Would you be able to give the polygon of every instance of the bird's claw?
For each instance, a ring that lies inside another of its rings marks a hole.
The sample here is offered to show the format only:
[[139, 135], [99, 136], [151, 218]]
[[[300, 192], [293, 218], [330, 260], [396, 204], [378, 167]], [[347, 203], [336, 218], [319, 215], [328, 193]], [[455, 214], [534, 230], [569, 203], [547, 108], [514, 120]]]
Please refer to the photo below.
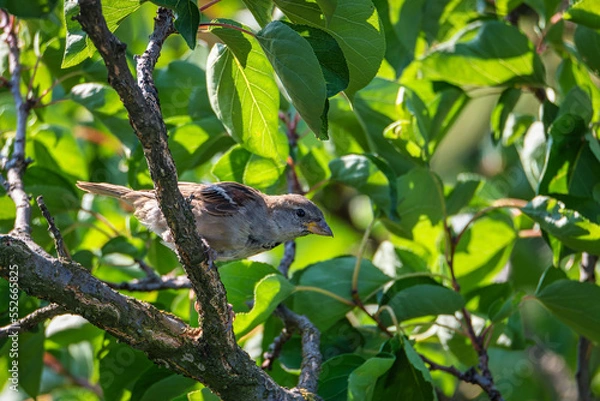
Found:
[[206, 261], [210, 270], [211, 270], [216, 267], [214, 263], [217, 257], [217, 254], [215, 250], [211, 248], [205, 239], [204, 238], [202, 239], [205, 251]]

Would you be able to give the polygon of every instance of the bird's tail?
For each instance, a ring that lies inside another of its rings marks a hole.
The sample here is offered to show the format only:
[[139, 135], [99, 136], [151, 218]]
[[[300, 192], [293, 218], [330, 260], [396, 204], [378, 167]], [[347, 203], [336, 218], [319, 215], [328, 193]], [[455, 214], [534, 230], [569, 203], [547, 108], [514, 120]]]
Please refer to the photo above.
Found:
[[98, 183], [78, 181], [76, 185], [79, 188], [87, 192], [94, 194], [106, 196], [123, 199], [123, 197], [133, 191], [132, 189], [122, 186], [112, 184], [104, 183]]

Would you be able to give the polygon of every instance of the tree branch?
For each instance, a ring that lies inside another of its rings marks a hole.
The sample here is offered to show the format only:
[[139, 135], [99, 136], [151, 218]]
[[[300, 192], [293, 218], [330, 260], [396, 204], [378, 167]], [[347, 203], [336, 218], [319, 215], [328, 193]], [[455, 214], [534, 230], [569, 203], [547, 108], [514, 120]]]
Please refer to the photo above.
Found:
[[304, 316], [296, 314], [283, 305], [279, 305], [276, 312], [282, 319], [286, 327], [299, 329], [302, 339], [302, 360], [300, 377], [298, 385], [298, 389], [303, 389], [312, 394], [316, 394], [319, 374], [321, 369], [322, 357], [319, 349], [320, 339], [320, 333], [308, 318]]
[[[280, 387], [253, 362], [243, 350], [237, 347], [231, 352], [226, 353], [215, 347], [215, 339], [206, 335], [200, 328], [192, 328], [173, 315], [165, 313], [146, 303], [120, 294], [93, 276], [78, 264], [59, 260], [50, 256], [45, 257], [31, 249], [32, 244], [10, 236], [0, 236], [0, 277], [8, 279], [11, 266], [18, 266], [18, 287], [31, 295], [61, 305], [66, 312], [79, 314], [93, 324], [133, 347], [142, 351], [153, 361], [175, 372], [208, 384], [224, 400], [303, 400], [300, 396]], [[246, 367], [246, 361], [251, 367]]]
[[0, 328], [0, 340], [6, 338], [14, 333], [19, 333], [31, 330], [40, 323], [53, 317], [66, 313], [66, 309], [57, 304], [51, 304], [44, 307], [40, 308], [28, 315], [20, 319], [16, 322]]
[[66, 247], [62, 236], [59, 230], [55, 225], [54, 220], [46, 206], [42, 196], [41, 195], [36, 198], [37, 205], [40, 209], [42, 214], [48, 223], [48, 230], [52, 235], [54, 239], [55, 248], [59, 257], [67, 260], [71, 259], [70, 255]]
[[[481, 374], [478, 374], [474, 367], [465, 372], [460, 374], [464, 375], [468, 374], [469, 381], [471, 383], [479, 385], [487, 394], [491, 401], [505, 401], [495, 384], [493, 376], [489, 368], [489, 358], [486, 347], [484, 343], [485, 336], [485, 332], [479, 335], [475, 332], [469, 311], [463, 307], [461, 311], [462, 313], [462, 320], [466, 329], [466, 334], [470, 341], [473, 348], [477, 354], [479, 362], [478, 367]], [[444, 225], [449, 250], [446, 253], [446, 261], [451, 274], [452, 284], [453, 288], [456, 292], [460, 292], [460, 286], [457, 280], [454, 269], [454, 257], [458, 244], [470, 225], [476, 220], [492, 210], [503, 207], [512, 207], [513, 203], [511, 199], [507, 204], [503, 203], [499, 203], [476, 213], [456, 236], [455, 236], [445, 220]], [[464, 381], [468, 381], [463, 377], [456, 376]], [[435, 369], [448, 371], [437, 367]]]
[[156, 276], [159, 278], [146, 278], [142, 280], [134, 280], [129, 282], [115, 283], [106, 282], [106, 284], [110, 287], [116, 290], [147, 292], [168, 289], [188, 289], [192, 288], [190, 281], [187, 277], [181, 276], [166, 278], [167, 277]]
[[29, 104], [23, 97], [20, 86], [21, 82], [21, 73], [20, 52], [18, 40], [16, 19], [0, 8], [0, 19], [4, 33], [4, 40], [8, 47], [8, 59], [10, 78], [9, 86], [14, 101], [17, 114], [17, 122], [12, 155], [4, 167], [7, 172], [6, 188], [16, 207], [16, 215], [13, 231], [19, 235], [29, 236], [31, 231], [30, 224], [31, 208], [29, 198], [24, 190], [23, 179], [23, 174], [27, 166], [28, 162], [25, 158], [26, 123], [30, 110]]

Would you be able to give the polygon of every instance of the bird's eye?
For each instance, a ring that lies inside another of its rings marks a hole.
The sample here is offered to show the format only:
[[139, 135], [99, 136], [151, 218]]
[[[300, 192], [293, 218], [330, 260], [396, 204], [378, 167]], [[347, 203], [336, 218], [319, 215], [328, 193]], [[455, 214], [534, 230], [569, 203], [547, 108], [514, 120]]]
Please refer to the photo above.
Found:
[[299, 217], [303, 217], [307, 214], [306, 213], [303, 209], [299, 208], [301, 209], [296, 209], [296, 215]]

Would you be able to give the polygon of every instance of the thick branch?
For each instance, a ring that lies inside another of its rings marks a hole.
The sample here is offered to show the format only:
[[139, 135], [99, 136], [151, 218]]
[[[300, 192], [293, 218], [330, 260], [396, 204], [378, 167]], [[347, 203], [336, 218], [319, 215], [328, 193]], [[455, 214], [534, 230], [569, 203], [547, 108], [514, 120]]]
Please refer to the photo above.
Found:
[[93, 324], [133, 347], [146, 353], [151, 360], [176, 372], [208, 384], [225, 400], [303, 400], [300, 396], [280, 387], [267, 375], [258, 368], [245, 352], [238, 347], [224, 355], [216, 355], [215, 340], [204, 335], [201, 330], [192, 328], [173, 315], [163, 312], [148, 304], [118, 293], [93, 276], [85, 269], [74, 263], [65, 262], [49, 256], [45, 257], [31, 250], [29, 244], [9, 236], [0, 236], [0, 276], [8, 280], [11, 267], [18, 266], [18, 287], [31, 295], [61, 305], [67, 312], [81, 315]]
[[28, 331], [32, 329], [45, 320], [65, 313], [65, 309], [61, 306], [56, 304], [51, 304], [39, 309], [11, 324], [0, 328], [0, 339], [3, 339], [14, 333], [18, 333]]

